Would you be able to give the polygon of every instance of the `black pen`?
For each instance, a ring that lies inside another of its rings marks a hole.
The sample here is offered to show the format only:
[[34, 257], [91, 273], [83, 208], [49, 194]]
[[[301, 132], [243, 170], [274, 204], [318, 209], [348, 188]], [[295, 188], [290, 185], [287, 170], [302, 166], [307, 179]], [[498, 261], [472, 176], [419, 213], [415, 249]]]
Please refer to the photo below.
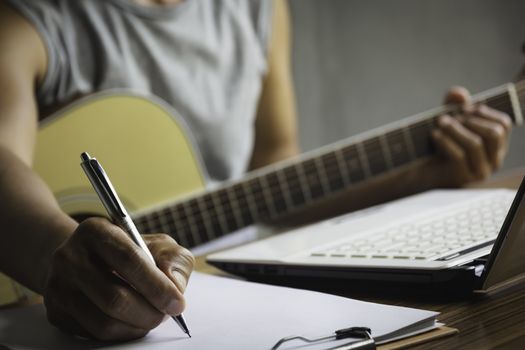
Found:
[[[108, 213], [115, 223], [123, 229], [136, 244], [144, 250], [152, 262], [155, 264], [155, 261], [151, 253], [119, 198], [108, 177], [100, 164], [95, 158], [91, 158], [88, 153], [84, 152], [81, 155], [81, 166], [98, 195]], [[186, 334], [191, 337], [188, 327], [182, 314], [172, 317], [175, 321]]]

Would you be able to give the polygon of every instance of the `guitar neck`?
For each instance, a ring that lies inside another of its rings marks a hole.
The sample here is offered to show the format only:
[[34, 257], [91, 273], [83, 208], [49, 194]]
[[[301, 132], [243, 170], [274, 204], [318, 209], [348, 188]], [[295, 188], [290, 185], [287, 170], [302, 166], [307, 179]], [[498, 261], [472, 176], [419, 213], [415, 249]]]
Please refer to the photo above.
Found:
[[[162, 207], [137, 215], [134, 219], [141, 232], [169, 232], [181, 244], [187, 247], [191, 247], [204, 243], [251, 224], [280, 217], [342, 191], [346, 187], [358, 184], [406, 165], [417, 160], [430, 156], [435, 153], [430, 132], [435, 126], [437, 117], [445, 113], [453, 115], [459, 111], [454, 106], [443, 106], [389, 125], [328, 146], [307, 154], [296, 160], [282, 162], [250, 174], [242, 181], [227, 184], [213, 191], [182, 201], [171, 203]], [[474, 103], [482, 103], [508, 114], [517, 125], [522, 121], [522, 106], [525, 106], [525, 81], [514, 84], [508, 84], [474, 96]]]

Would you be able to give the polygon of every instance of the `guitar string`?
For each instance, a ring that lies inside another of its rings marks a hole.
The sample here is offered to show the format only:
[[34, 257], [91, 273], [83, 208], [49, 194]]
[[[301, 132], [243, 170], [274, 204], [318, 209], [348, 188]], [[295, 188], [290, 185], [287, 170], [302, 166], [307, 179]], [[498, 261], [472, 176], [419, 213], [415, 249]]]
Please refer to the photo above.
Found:
[[[205, 220], [202, 216], [202, 213], [198, 211], [197, 212], [193, 211], [191, 211], [192, 215], [185, 215], [186, 220], [189, 224], [192, 220], [193, 221], [198, 225], [205, 226]], [[173, 208], [168, 207], [163, 210], [164, 211], [169, 211], [166, 214], [161, 212], [161, 214], [156, 213], [159, 217], [159, 220], [156, 220], [160, 225], [162, 228], [162, 216], [164, 216], [172, 219], [168, 221], [174, 222], [174, 221], [171, 217], [171, 213], [169, 213]], [[415, 124], [428, 124], [432, 123], [433, 125], [434, 120], [432, 120], [438, 116], [434, 116], [429, 120], [425, 120], [421, 122]], [[338, 172], [337, 170], [333, 170], [329, 171], [329, 167], [325, 166], [323, 162], [323, 166], [326, 173], [331, 175], [335, 172]], [[281, 189], [280, 182], [281, 181], [277, 181], [275, 186], [268, 188], [267, 190], [271, 191], [277, 188]], [[253, 218], [255, 215], [252, 214], [250, 210], [246, 213], [252, 218], [252, 222], [254, 221]], [[336, 164], [331, 166], [331, 168], [335, 167], [340, 168], [340, 164], [333, 163]], [[377, 140], [366, 140], [363, 142], [369, 141], [373, 142], [377, 142]], [[382, 152], [384, 151], [384, 147], [382, 146], [383, 147], [378, 147]], [[244, 216], [241, 209], [241, 216], [243, 216], [243, 219], [246, 219], [246, 216]], [[330, 153], [321, 155], [321, 157], [324, 156], [330, 155], [331, 151]], [[232, 208], [230, 208], [230, 210], [232, 214], [235, 210]], [[326, 176], [330, 179], [334, 178], [331, 176]], [[393, 157], [393, 161], [395, 160], [400, 161], [394, 157]], [[342, 178], [341, 174], [337, 178]], [[493, 104], [492, 107], [498, 107]], [[302, 192], [302, 188], [298, 187], [301, 191]], [[394, 134], [395, 133], [391, 132], [390, 135]], [[275, 197], [275, 196], [272, 192], [272, 196]], [[300, 193], [303, 195], [304, 198], [304, 193]], [[286, 203], [285, 202], [285, 207], [287, 207]], [[509, 105], [506, 102], [505, 105]], [[382, 158], [386, 158], [384, 156], [384, 154]], [[502, 105], [498, 103], [498, 105], [500, 105], [501, 106]], [[154, 226], [159, 226], [158, 224]], [[278, 169], [281, 170], [285, 170], [283, 169]], [[249, 220], [244, 220], [247, 221], [251, 221]], [[340, 170], [339, 171], [339, 173], [341, 173]], [[212, 208], [208, 208], [208, 210], [210, 209]], [[504, 95], [503, 98], [505, 98]], [[231, 204], [230, 207], [232, 207]], [[387, 170], [389, 169], [384, 169]]]
[[[207, 223], [213, 226], [213, 234], [217, 237], [223, 234], [248, 225], [257, 220], [257, 218], [262, 216], [261, 213], [241, 210], [237, 211], [242, 218], [242, 223], [235, 222], [231, 225], [228, 221], [228, 226], [226, 231], [221, 228], [219, 230], [215, 229], [220, 226], [217, 224], [219, 213], [211, 214], [217, 211], [217, 208], [208, 208], [207, 218], [202, 212], [192, 210], [190, 215], [179, 215], [182, 223], [176, 221], [172, 216], [173, 208], [166, 209], [156, 215], [160, 217], [148, 226], [153, 226], [153, 231], [159, 231], [158, 227], [162, 227], [162, 231], [166, 231], [165, 227], [162, 223], [163, 216], [167, 217], [169, 222], [170, 222], [176, 226], [186, 227], [185, 229], [180, 230], [176, 230], [178, 236], [188, 241], [188, 237], [191, 237], [195, 241], [196, 235], [201, 236], [207, 234], [206, 223]], [[308, 203], [308, 201], [301, 187], [296, 185], [297, 186], [290, 186], [289, 193], [295, 197], [291, 207], [286, 204], [283, 198], [277, 198], [276, 194], [271, 192], [274, 203], [280, 202], [285, 210]], [[324, 169], [331, 184], [335, 179], [341, 181], [345, 177], [341, 175], [341, 164], [335, 163], [326, 165], [325, 164]], [[332, 193], [342, 189], [342, 186], [334, 189], [330, 186], [328, 191], [324, 191], [321, 187], [318, 175], [315, 184], [323, 194]], [[225, 210], [224, 202], [222, 202], [223, 207], [221, 210], [225, 216], [227, 216], [236, 212], [232, 205], [230, 205], [228, 210]], [[395, 168], [407, 162], [393, 161], [396, 163]], [[295, 199], [298, 194], [303, 198], [295, 201]], [[192, 228], [188, 226], [193, 220], [194, 224]], [[298, 176], [296, 180], [294, 177], [294, 182], [299, 183]], [[274, 190], [276, 187], [267, 189], [270, 191]], [[280, 182], [276, 182], [276, 186], [280, 186]], [[314, 185], [310, 185], [310, 189], [313, 190]], [[366, 177], [362, 175], [362, 180], [366, 179]], [[383, 170], [391, 170], [385, 167]], [[352, 183], [357, 182], [352, 179]], [[337, 177], [333, 175], [337, 173]], [[261, 196], [261, 200], [265, 199]], [[185, 205], [186, 209], [189, 205]], [[211, 209], [216, 209], [213, 211], [209, 210]], [[203, 239], [207, 242], [206, 238]]]
[[[175, 223], [171, 212], [177, 207], [185, 205], [185, 203], [180, 203], [172, 207], [167, 207], [155, 214], [160, 218], [158, 220], [148, 220], [145, 214], [142, 218], [138, 218], [138, 220], [149, 225], [147, 226], [163, 227], [162, 221], [163, 217], [167, 221]], [[431, 124], [435, 125], [435, 119], [440, 115], [447, 114], [446, 110], [438, 115], [431, 116], [427, 119], [420, 121], [398, 130], [394, 130], [384, 135], [385, 136], [390, 135], [392, 136], [401, 134], [406, 131], [402, 129], [414, 129], [422, 126], [427, 127]], [[507, 96], [503, 94], [504, 95], [492, 97], [476, 103], [484, 103], [486, 104], [491, 103], [490, 107], [497, 109], [502, 106], [507, 106], [509, 105]], [[339, 176], [336, 178], [343, 178], [340, 168], [341, 166], [338, 161], [336, 161], [328, 167], [322, 162], [324, 170], [329, 180], [333, 179], [333, 174], [339, 172]], [[205, 220], [201, 212], [192, 210], [190, 215], [181, 216], [189, 223], [193, 221], [197, 225], [205, 226]], [[271, 192], [276, 189], [281, 190], [282, 186], [280, 184], [281, 181], [277, 180], [276, 185], [262, 190], [270, 191], [270, 192], [274, 198], [276, 196]], [[385, 157], [384, 151], [385, 147], [381, 145], [380, 147], [368, 147], [367, 151], [372, 152], [377, 150], [381, 151], [383, 160]], [[245, 214], [249, 214], [253, 221], [255, 215], [252, 214], [250, 209], [247, 213], [242, 213], [242, 207], [238, 206], [241, 210], [241, 215], [245, 220], [246, 218]], [[379, 141], [377, 136], [363, 141], [363, 143], [369, 142], [370, 143], [376, 143]], [[390, 153], [393, 162], [399, 162], [400, 159]], [[328, 153], [319, 155], [318, 157], [329, 156], [334, 152], [328, 152]], [[337, 150], [343, 150], [347, 147], [351, 147], [352, 145], [344, 146]], [[232, 214], [235, 211], [230, 204], [230, 210]], [[297, 180], [293, 180], [298, 183], [300, 175], [297, 173]], [[302, 192], [301, 186], [297, 186], [298, 189]], [[279, 171], [284, 171], [285, 168], [276, 170]], [[205, 207], [209, 210], [216, 208]], [[339, 171], [334, 169], [339, 167]], [[213, 196], [213, 192], [208, 195]], [[304, 197], [304, 193], [300, 194]], [[383, 170], [390, 170], [386, 168]], [[288, 206], [284, 203], [286, 208]], [[318, 168], [316, 172], [319, 172]], [[202, 199], [205, 197], [199, 197]], [[235, 197], [238, 202], [238, 198]], [[153, 219], [150, 215], [151, 219]]]

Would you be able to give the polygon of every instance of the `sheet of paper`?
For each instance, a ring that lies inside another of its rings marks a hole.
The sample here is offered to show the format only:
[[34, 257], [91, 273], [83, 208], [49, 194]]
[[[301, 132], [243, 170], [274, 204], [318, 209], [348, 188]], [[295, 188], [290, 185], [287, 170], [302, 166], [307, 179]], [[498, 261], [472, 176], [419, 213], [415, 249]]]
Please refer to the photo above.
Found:
[[[166, 321], [147, 336], [140, 340], [112, 346], [73, 338], [63, 334], [47, 323], [44, 309], [41, 305], [23, 308], [0, 310], [0, 343], [14, 349], [150, 349], [154, 350], [227, 349], [269, 349], [282, 337], [293, 335], [301, 335], [309, 337], [326, 336], [338, 329], [354, 326], [366, 326], [371, 328], [374, 337], [379, 338], [403, 328], [413, 333], [413, 325], [418, 324], [424, 329], [432, 326], [437, 313], [428, 311], [376, 304], [315, 292], [246, 282], [237, 280], [194, 273], [186, 292], [187, 304], [185, 316], [193, 337], [188, 339], [172, 320]], [[299, 342], [291, 342], [285, 349], [315, 349], [328, 347], [326, 343], [319, 346], [305, 346]]]

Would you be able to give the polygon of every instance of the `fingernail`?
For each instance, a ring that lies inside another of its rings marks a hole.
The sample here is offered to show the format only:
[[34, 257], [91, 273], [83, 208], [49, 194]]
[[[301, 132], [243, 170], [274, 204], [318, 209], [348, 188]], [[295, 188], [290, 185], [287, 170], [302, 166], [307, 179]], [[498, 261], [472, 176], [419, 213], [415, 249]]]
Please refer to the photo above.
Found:
[[176, 299], [172, 299], [168, 305], [167, 309], [166, 310], [167, 313], [174, 316], [178, 315], [182, 312], [181, 307], [181, 303]]

